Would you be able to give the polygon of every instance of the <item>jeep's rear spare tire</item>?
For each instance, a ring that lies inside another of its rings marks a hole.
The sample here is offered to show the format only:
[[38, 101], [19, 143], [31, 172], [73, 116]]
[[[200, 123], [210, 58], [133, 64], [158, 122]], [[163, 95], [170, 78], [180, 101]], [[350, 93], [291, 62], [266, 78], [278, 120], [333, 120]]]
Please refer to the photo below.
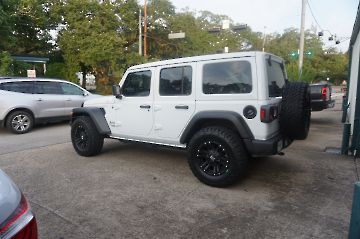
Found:
[[284, 86], [281, 105], [280, 118], [280, 127], [282, 134], [288, 137], [293, 140], [301, 140], [306, 139], [309, 130], [311, 113], [309, 84], [302, 82], [289, 82]]

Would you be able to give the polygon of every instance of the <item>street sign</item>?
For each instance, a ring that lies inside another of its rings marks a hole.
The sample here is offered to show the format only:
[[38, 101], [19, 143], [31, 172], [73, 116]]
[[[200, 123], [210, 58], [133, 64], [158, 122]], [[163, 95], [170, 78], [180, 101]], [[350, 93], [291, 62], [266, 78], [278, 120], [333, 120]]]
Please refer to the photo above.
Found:
[[185, 34], [184, 32], [181, 32], [177, 33], [172, 33], [168, 34], [168, 39], [174, 39], [185, 38]]
[[299, 55], [298, 51], [293, 51], [295, 50], [292, 51], [288, 54], [291, 59], [297, 59]]
[[304, 55], [309, 58], [312, 57], [313, 53], [312, 50], [308, 50], [304, 52]]
[[35, 78], [36, 76], [36, 71], [34, 70], [27, 70], [27, 77], [31, 78]]

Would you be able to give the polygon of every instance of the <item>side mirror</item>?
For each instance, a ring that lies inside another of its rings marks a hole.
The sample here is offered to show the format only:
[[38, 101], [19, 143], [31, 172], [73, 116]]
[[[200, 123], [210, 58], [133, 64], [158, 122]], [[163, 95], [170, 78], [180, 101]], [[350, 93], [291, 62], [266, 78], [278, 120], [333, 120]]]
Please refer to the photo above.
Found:
[[120, 99], [122, 98], [120, 86], [118, 85], [113, 85], [112, 88], [112, 96], [113, 94], [116, 98]]
[[83, 92], [83, 96], [86, 96], [84, 97], [89, 96], [89, 93], [85, 91]]

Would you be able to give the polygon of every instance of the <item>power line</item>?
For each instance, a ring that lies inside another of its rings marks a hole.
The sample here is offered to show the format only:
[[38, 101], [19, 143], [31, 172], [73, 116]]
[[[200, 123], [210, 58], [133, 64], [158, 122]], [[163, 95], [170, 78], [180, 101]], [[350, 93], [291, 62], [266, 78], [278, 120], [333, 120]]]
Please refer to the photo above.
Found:
[[318, 22], [314, 14], [310, 5], [309, 0], [306, 1], [309, 8], [311, 14], [316, 23], [321, 30], [323, 30], [323, 29]]

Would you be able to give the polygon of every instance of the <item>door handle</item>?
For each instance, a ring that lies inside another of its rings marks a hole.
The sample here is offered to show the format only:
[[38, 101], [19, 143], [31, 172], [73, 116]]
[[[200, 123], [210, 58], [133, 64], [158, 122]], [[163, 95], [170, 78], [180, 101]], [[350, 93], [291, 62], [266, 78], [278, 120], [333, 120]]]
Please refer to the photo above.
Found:
[[150, 109], [150, 105], [140, 105], [140, 108], [145, 109]]
[[175, 109], [189, 109], [189, 106], [187, 105], [177, 105], [176, 104]]
[[66, 101], [71, 101], [71, 99], [66, 99]]
[[44, 99], [41, 98], [37, 99], [37, 101], [44, 101], [42, 100]]

